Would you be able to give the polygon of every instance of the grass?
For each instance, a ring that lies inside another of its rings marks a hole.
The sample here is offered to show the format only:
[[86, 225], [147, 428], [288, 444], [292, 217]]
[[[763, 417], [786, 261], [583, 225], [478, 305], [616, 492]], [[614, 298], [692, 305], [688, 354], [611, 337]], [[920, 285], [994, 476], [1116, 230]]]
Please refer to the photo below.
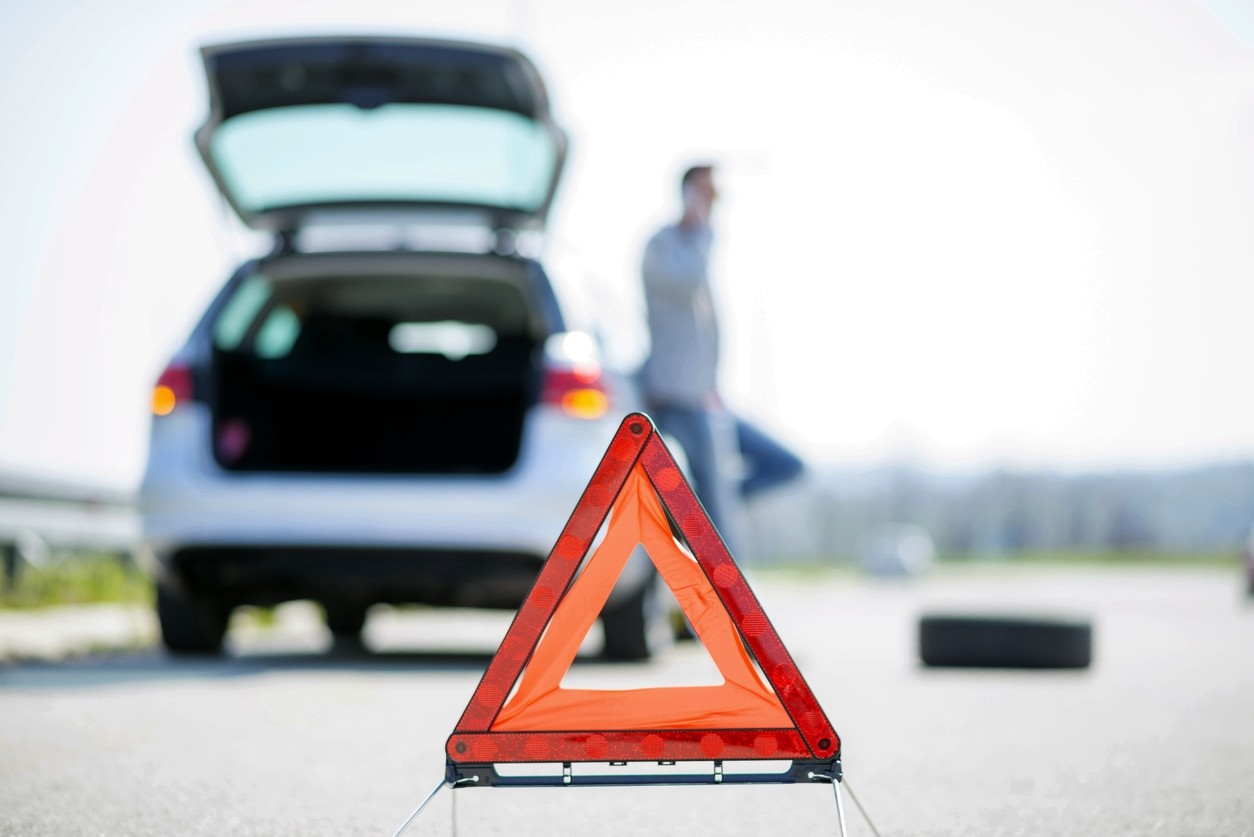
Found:
[[[1225, 570], [1237, 570], [1242, 558], [1235, 552], [1199, 552], [1142, 550], [1130, 551], [1106, 550], [1064, 550], [1060, 551], [1030, 551], [1002, 554], [943, 554], [937, 557], [936, 568], [942, 571], [948, 568], [1008, 567], [1116, 567], [1139, 568], [1185, 568]], [[750, 564], [754, 571], [780, 572], [806, 577], [845, 573], [855, 576], [858, 572], [857, 563], [852, 556], [834, 556], [826, 561], [812, 559], [799, 561], [782, 558], [764, 558]]]
[[1073, 551], [1031, 551], [1002, 555], [945, 555], [940, 558], [940, 564], [972, 564], [1031, 565], [1127, 567], [1172, 567], [1233, 569], [1240, 565], [1240, 556], [1234, 552], [1199, 552], [1140, 550], [1077, 550]]
[[15, 579], [4, 578], [0, 583], [0, 609], [24, 609], [83, 603], [103, 603], [151, 604], [154, 598], [152, 582], [128, 557], [96, 553], [73, 553], [51, 560], [43, 566], [20, 565]]

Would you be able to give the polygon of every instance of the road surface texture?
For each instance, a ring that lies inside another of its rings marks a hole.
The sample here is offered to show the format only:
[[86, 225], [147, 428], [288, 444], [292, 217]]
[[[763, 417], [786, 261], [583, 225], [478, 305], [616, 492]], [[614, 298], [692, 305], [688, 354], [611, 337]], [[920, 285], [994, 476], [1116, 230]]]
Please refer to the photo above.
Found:
[[[1254, 835], [1254, 604], [1244, 599], [1235, 573], [1186, 570], [950, 569], [904, 584], [843, 575], [750, 574], [751, 583], [843, 740], [847, 779], [883, 835]], [[365, 651], [333, 648], [311, 605], [283, 607], [273, 627], [237, 622], [224, 660], [176, 661], [153, 649], [48, 662], [10, 662], [0, 674], [0, 835], [387, 835], [392, 833], [443, 774], [442, 747], [508, 623], [510, 614], [381, 609], [370, 616]], [[831, 787], [810, 785], [442, 790], [407, 835], [818, 835], [838, 833]], [[1085, 616], [1094, 620], [1095, 663], [1082, 671], [928, 670], [917, 660], [917, 616], [935, 610]], [[609, 665], [590, 657], [572, 670], [570, 683], [605, 687], [709, 682], [713, 671], [700, 646], [686, 643], [651, 665]], [[845, 809], [850, 837], [872, 833], [845, 791]]]

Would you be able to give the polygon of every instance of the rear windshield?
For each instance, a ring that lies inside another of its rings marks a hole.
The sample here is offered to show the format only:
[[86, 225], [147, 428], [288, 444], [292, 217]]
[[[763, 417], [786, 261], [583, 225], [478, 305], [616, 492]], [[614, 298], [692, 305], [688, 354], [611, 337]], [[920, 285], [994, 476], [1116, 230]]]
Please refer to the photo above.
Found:
[[359, 202], [426, 202], [471, 204], [532, 211], [544, 205], [558, 158], [554, 142], [541, 124], [513, 112], [482, 108], [395, 103], [368, 110], [345, 103], [295, 106], [245, 113], [225, 121], [215, 133], [210, 151], [230, 193], [242, 210], [254, 213], [281, 207]]

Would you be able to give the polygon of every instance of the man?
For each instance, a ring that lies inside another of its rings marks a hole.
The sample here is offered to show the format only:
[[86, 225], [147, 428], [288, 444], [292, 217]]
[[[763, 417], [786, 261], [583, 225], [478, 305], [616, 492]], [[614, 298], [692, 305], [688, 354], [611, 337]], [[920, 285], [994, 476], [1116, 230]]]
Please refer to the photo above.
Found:
[[[652, 348], [643, 370], [643, 388], [649, 411], [661, 430], [682, 444], [698, 496], [729, 548], [736, 539], [736, 504], [741, 497], [798, 475], [802, 463], [764, 434], [728, 413], [717, 394], [719, 329], [707, 270], [712, 236], [710, 220], [718, 195], [711, 164], [691, 166], [681, 177], [682, 213], [678, 221], [656, 232], [646, 246], [642, 262], [642, 276]], [[752, 468], [747, 477], [739, 473], [744, 463]]]

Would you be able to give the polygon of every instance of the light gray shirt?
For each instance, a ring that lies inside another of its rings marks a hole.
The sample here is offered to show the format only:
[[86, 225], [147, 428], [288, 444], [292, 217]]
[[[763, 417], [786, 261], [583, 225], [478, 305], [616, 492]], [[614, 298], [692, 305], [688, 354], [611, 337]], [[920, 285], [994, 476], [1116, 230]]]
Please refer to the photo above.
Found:
[[715, 311], [709, 283], [708, 262], [712, 234], [708, 225], [688, 230], [676, 224], [662, 228], [649, 240], [643, 256], [642, 275], [652, 347], [644, 368], [643, 383], [646, 397], [655, 404], [700, 407], [716, 389], [719, 337]]

